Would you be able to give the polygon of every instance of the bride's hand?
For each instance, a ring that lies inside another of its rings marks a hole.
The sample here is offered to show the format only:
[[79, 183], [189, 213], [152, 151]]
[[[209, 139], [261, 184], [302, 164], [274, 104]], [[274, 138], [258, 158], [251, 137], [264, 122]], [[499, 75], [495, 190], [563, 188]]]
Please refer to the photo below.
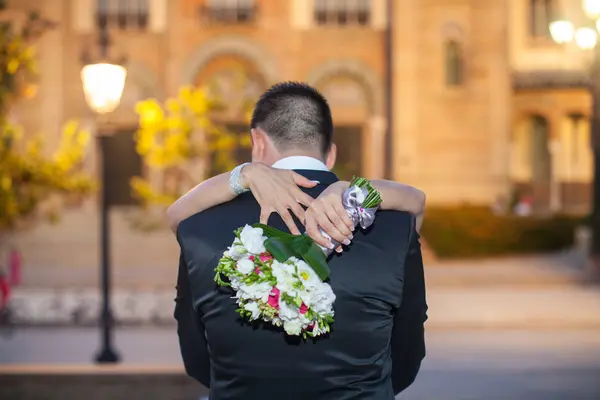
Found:
[[308, 207], [313, 202], [313, 198], [302, 191], [299, 187], [310, 188], [316, 186], [316, 182], [312, 181], [297, 173], [289, 170], [276, 169], [261, 163], [252, 163], [245, 166], [240, 173], [243, 186], [249, 188], [261, 207], [260, 222], [266, 225], [270, 215], [274, 212], [279, 214], [292, 234], [301, 234], [290, 213], [290, 209], [303, 224], [305, 220], [305, 211], [301, 205]]
[[[353, 237], [352, 233], [354, 226], [350, 218], [343, 207], [342, 200], [343, 192], [349, 188], [349, 182], [342, 181], [338, 181], [327, 188], [315, 199], [306, 211], [306, 230], [308, 234], [315, 242], [324, 247], [331, 248], [331, 243], [329, 239], [322, 235], [318, 228], [320, 226], [323, 231], [336, 241], [343, 244], [349, 244]], [[341, 247], [337, 247], [336, 251], [341, 252]]]

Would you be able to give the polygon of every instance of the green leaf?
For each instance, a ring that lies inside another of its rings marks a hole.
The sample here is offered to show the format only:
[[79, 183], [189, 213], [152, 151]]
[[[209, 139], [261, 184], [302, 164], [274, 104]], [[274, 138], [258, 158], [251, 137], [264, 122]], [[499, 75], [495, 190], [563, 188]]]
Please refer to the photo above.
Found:
[[322, 281], [329, 279], [330, 270], [326, 260], [326, 257], [321, 248], [309, 237], [304, 235], [298, 236], [289, 235], [291, 237], [273, 237], [266, 240], [265, 245], [266, 250], [279, 262], [285, 262], [291, 257], [302, 259], [312, 268]]
[[290, 246], [289, 241], [283, 240], [280, 238], [273, 237], [266, 240], [264, 244], [266, 249], [276, 260], [280, 262], [284, 262], [291, 257], [295, 257], [297, 255]]
[[265, 248], [278, 262], [285, 262], [291, 257], [302, 259], [312, 268], [322, 281], [329, 279], [330, 270], [323, 250], [307, 235], [293, 235], [276, 229], [266, 225], [257, 223], [252, 225], [255, 228], [259, 228], [263, 229], [263, 234], [268, 238], [265, 242]]
[[264, 236], [271, 238], [275, 237], [277, 238], [282, 237], [295, 238], [296, 236], [291, 234], [274, 228], [270, 226], [258, 223], [252, 225], [253, 228], [261, 228], [263, 231]]
[[290, 240], [289, 245], [296, 254], [301, 255], [305, 254], [309, 249], [313, 242], [313, 240], [309, 236], [303, 235], [299, 235], [301, 236], [296, 236]]
[[330, 273], [330, 269], [327, 263], [326, 257], [323, 251], [317, 244], [313, 242], [307, 250], [302, 257], [307, 264], [312, 267], [312, 268], [322, 281], [326, 281], [329, 277]]

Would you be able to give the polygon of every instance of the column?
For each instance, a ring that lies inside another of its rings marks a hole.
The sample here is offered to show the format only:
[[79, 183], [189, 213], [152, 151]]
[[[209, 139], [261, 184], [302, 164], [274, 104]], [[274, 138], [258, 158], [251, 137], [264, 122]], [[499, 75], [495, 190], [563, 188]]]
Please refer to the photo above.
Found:
[[369, 138], [369, 146], [363, 150], [369, 154], [368, 158], [369, 162], [369, 178], [374, 179], [383, 179], [385, 172], [385, 139], [387, 127], [387, 121], [385, 117], [381, 116], [373, 116], [368, 120]]
[[[550, 194], [550, 200], [549, 204], [551, 212], [556, 212], [560, 211], [562, 207], [561, 184], [560, 180], [561, 172], [560, 166], [561, 164], [561, 147], [559, 138], [553, 136], [548, 144], [551, 160]], [[553, 127], [554, 130], [557, 127]]]

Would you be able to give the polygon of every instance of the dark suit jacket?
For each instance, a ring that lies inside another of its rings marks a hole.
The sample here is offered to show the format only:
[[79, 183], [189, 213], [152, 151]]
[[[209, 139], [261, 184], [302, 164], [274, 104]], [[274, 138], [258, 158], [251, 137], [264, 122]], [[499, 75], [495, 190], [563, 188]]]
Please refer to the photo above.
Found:
[[[233, 239], [233, 231], [238, 227], [259, 221], [260, 208], [251, 194], [247, 192], [230, 202], [194, 215], [181, 223], [177, 234], [181, 252], [175, 312], [182, 355], [187, 374], [211, 389], [211, 400], [232, 399], [309, 399], [314, 400], [369, 399], [391, 399], [414, 381], [425, 353], [424, 330], [427, 309], [421, 252], [413, 215], [404, 212], [380, 211], [372, 228], [365, 232], [356, 230], [352, 245], [341, 255], [334, 255], [329, 262], [331, 270], [330, 283], [337, 297], [335, 304], [335, 319], [330, 336], [316, 340], [287, 337], [281, 329], [258, 324], [250, 325], [239, 319], [230, 289], [217, 287], [213, 281], [215, 265]], [[318, 171], [296, 171], [322, 183], [307, 192], [314, 197], [337, 179], [333, 173]], [[270, 219], [271, 226], [285, 230], [285, 226], [277, 215]]]

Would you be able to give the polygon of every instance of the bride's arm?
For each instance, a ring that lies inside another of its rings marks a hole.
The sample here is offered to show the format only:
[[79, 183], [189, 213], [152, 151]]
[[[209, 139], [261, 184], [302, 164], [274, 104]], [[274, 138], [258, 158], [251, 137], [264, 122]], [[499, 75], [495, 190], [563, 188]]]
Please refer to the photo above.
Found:
[[[309, 205], [312, 200], [310, 196], [301, 191], [300, 187], [311, 188], [317, 184], [292, 171], [275, 169], [260, 163], [249, 163], [243, 167], [240, 173], [240, 182], [242, 186], [251, 190], [261, 207], [261, 222], [265, 223], [272, 212], [278, 212], [292, 233], [299, 233], [289, 211], [290, 209], [300, 220], [304, 220], [304, 211], [300, 204]], [[233, 200], [236, 196], [231, 189], [229, 183], [231, 172], [226, 172], [211, 178], [199, 184], [173, 203], [167, 210], [167, 219], [170, 227], [174, 232], [181, 221], [197, 213], [220, 204]]]
[[410, 212], [416, 216], [416, 225], [417, 231], [420, 231], [424, 215], [426, 198], [425, 193], [414, 187], [393, 181], [385, 180], [374, 180], [370, 182], [381, 194], [383, 201], [380, 207], [383, 210], [394, 210]]
[[[319, 233], [319, 225], [325, 232], [339, 243], [343, 243], [348, 228], [352, 229], [353, 224], [342, 205], [342, 198], [344, 191], [348, 189], [350, 182], [346, 181], [338, 181], [327, 188], [318, 196], [309, 208], [306, 214], [306, 231], [319, 245], [326, 247], [331, 245], [329, 239]], [[380, 193], [383, 201], [380, 207], [384, 210], [393, 210], [410, 212], [416, 216], [416, 228], [419, 232], [423, 220], [425, 204], [425, 193], [413, 187], [393, 181], [381, 180], [374, 180], [370, 182]], [[352, 234], [347, 239], [352, 240]]]
[[[167, 209], [166, 214], [170, 228], [175, 231], [180, 222], [189, 217], [199, 212], [234, 199], [236, 196], [230, 188], [229, 183], [230, 172], [225, 172], [204, 181], [190, 190], [184, 195], [178, 199]], [[242, 174], [247, 167], [242, 169]]]

